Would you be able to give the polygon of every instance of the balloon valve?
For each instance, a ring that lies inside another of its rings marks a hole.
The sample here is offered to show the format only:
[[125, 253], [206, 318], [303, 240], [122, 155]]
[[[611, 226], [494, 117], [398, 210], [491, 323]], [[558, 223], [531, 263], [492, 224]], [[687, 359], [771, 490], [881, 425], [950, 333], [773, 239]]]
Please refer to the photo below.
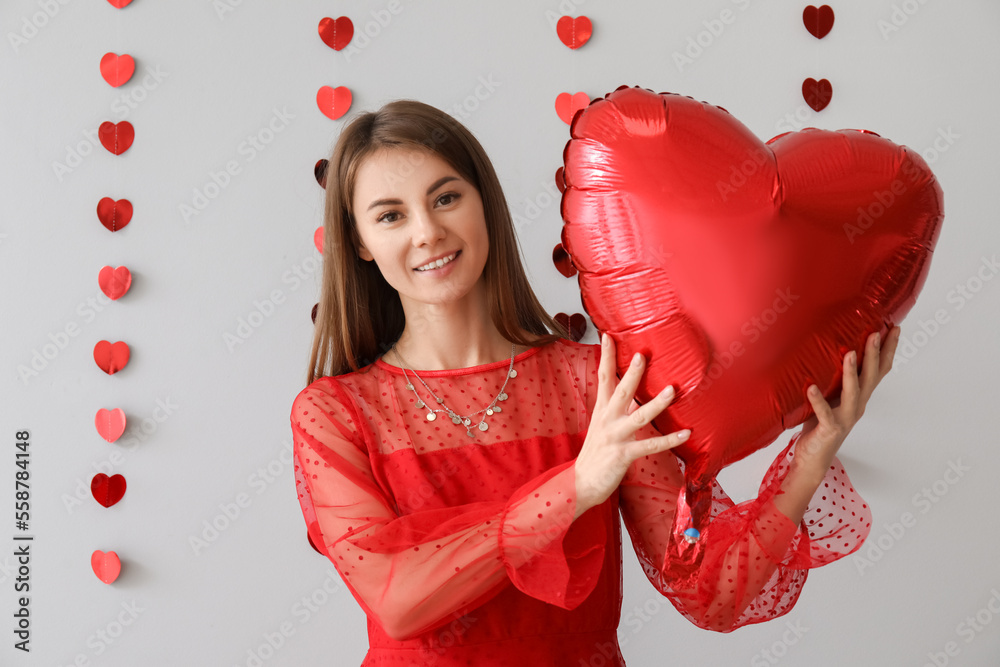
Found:
[[691, 527], [686, 529], [683, 534], [685, 541], [690, 544], [694, 544], [699, 540], [700, 536], [700, 532], [695, 528]]

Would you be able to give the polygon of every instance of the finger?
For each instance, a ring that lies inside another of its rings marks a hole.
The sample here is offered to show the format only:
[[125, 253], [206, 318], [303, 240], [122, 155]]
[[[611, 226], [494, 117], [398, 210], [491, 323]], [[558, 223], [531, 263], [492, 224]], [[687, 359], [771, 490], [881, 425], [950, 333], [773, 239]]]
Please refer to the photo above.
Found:
[[672, 386], [668, 386], [650, 401], [643, 405], [637, 408], [630, 414], [631, 420], [636, 429], [643, 427], [649, 423], [666, 408], [675, 396], [674, 390]]
[[807, 396], [813, 409], [819, 425], [824, 425], [828, 427], [833, 427], [835, 419], [831, 408], [817, 387], [813, 384], [807, 392]]
[[636, 353], [633, 357], [626, 372], [622, 377], [608, 403], [609, 408], [614, 415], [627, 414], [628, 405], [632, 401], [642, 373], [645, 366], [643, 354]]
[[859, 412], [859, 399], [863, 396], [859, 383], [857, 364], [857, 355], [856, 351], [852, 350], [845, 355], [843, 372], [843, 376], [840, 405], [846, 409], [848, 413], [848, 418], [853, 422]]
[[598, 370], [598, 388], [596, 400], [596, 405], [602, 405], [606, 404], [614, 388], [614, 383], [616, 378], [615, 357], [615, 343], [612, 337], [605, 332], [602, 337], [601, 353]]
[[632, 441], [626, 450], [629, 460], [633, 461], [641, 457], [669, 450], [682, 444], [689, 439], [690, 429], [684, 429], [684, 430], [660, 436], [639, 440]]
[[894, 357], [901, 335], [901, 330], [899, 326], [894, 326], [886, 336], [886, 340], [881, 347], [882, 347], [880, 359], [880, 375], [884, 377], [891, 370]]

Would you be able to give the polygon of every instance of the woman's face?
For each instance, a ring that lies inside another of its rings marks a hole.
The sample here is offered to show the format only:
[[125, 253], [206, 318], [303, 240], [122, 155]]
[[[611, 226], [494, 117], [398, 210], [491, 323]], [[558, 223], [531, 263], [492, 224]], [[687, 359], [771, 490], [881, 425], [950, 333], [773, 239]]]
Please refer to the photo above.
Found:
[[[476, 188], [439, 156], [429, 151], [409, 148], [392, 148], [378, 151], [364, 160], [357, 173], [352, 204], [353, 213], [361, 243], [359, 254], [365, 261], [375, 261], [386, 281], [398, 291], [402, 300], [439, 304], [460, 299], [470, 292], [482, 278], [489, 247], [487, 231], [481, 196]], [[441, 256], [452, 259], [439, 268], [417, 270]]]

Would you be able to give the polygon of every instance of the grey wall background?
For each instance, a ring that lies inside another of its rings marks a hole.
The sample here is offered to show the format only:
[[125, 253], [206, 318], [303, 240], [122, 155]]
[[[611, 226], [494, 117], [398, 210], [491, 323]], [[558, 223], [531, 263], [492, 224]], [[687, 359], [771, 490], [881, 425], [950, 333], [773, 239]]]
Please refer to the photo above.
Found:
[[[0, 147], [0, 259], [4, 325], [0, 436], [0, 540], [0, 663], [15, 665], [359, 665], [367, 647], [364, 615], [328, 562], [309, 547], [294, 491], [288, 411], [305, 378], [320, 263], [311, 238], [321, 219], [323, 193], [312, 177], [313, 164], [328, 153], [343, 123], [321, 116], [314, 99], [320, 85], [347, 85], [354, 92], [353, 112], [408, 96], [457, 112], [490, 152], [515, 213], [530, 278], [549, 312], [582, 312], [576, 282], [559, 276], [550, 259], [561, 225], [556, 202], [528, 221], [529, 205], [549, 190], [569, 131], [552, 109], [557, 93], [584, 91], [593, 99], [625, 84], [684, 94], [725, 107], [763, 139], [804, 126], [869, 129], [922, 152], [945, 190], [946, 218], [927, 284], [903, 326], [898, 362], [840, 453], [854, 481], [874, 510], [873, 532], [860, 554], [813, 572], [797, 605], [785, 618], [720, 636], [689, 625], [647, 582], [627, 541], [621, 642], [629, 665], [993, 665], [1000, 655], [1000, 536], [998, 528], [997, 333], [1000, 328], [997, 125], [1000, 5], [986, 0], [837, 2], [832, 34], [817, 41], [801, 26], [802, 3], [779, 0], [676, 2], [363, 2], [137, 1], [122, 11], [100, 1], [6, 0], [0, 8]], [[31, 432], [31, 655], [13, 650], [16, 565], [13, 521], [15, 432]], [[723, 484], [738, 501], [750, 497], [787, 434], [770, 448], [723, 472]], [[105, 264], [130, 266], [135, 283], [123, 300], [95, 308], [98, 269]], [[125, 118], [137, 128], [133, 148], [116, 158], [87, 138], [104, 121]], [[575, 53], [558, 42], [553, 22], [560, 14], [588, 15], [596, 25], [592, 41]], [[124, 474], [130, 487], [121, 503], [105, 510], [85, 490], [98, 469]], [[101, 197], [130, 198], [137, 212], [128, 228], [111, 235], [96, 221], [95, 206]], [[127, 341], [134, 355], [126, 370], [108, 377], [93, 364], [92, 347], [100, 339]], [[334, 52], [317, 38], [318, 20], [342, 15], [354, 19], [356, 51]], [[98, 62], [106, 51], [134, 55], [138, 73], [116, 90], [100, 79]], [[131, 425], [121, 441], [109, 445], [93, 430], [94, 413], [100, 408], [123, 407]], [[231, 159], [242, 170], [194, 217], [180, 213]], [[806, 76], [833, 82], [834, 101], [820, 114], [806, 108], [798, 88]], [[89, 570], [94, 549], [116, 550], [125, 564], [119, 581], [105, 586]], [[225, 339], [275, 291], [282, 298], [239, 345]], [[246, 142], [267, 128], [277, 111], [288, 121], [251, 160]], [[672, 58], [701, 34], [708, 47], [684, 68]], [[709, 41], [706, 27], [726, 10], [733, 20]], [[55, 170], [74, 151], [89, 153], [61, 177]], [[36, 375], [20, 375], [44, 349], [50, 357]], [[490, 95], [467, 102], [483, 78], [496, 82]]]

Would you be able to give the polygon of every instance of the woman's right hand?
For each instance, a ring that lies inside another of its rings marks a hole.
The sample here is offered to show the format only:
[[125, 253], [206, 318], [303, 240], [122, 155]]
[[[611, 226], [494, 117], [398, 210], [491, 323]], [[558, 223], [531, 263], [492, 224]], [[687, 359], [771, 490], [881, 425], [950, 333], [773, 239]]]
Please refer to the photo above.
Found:
[[675, 394], [670, 384], [651, 401], [629, 412], [645, 362], [643, 355], [637, 353], [615, 389], [613, 383], [616, 376], [614, 340], [603, 333], [596, 402], [585, 439], [575, 464], [577, 500], [575, 519], [588, 509], [605, 501], [617, 488], [631, 464], [638, 458], [668, 450], [683, 443], [691, 433], [688, 429], [665, 435], [637, 440], [634, 436], [637, 431], [651, 422], [670, 402]]

